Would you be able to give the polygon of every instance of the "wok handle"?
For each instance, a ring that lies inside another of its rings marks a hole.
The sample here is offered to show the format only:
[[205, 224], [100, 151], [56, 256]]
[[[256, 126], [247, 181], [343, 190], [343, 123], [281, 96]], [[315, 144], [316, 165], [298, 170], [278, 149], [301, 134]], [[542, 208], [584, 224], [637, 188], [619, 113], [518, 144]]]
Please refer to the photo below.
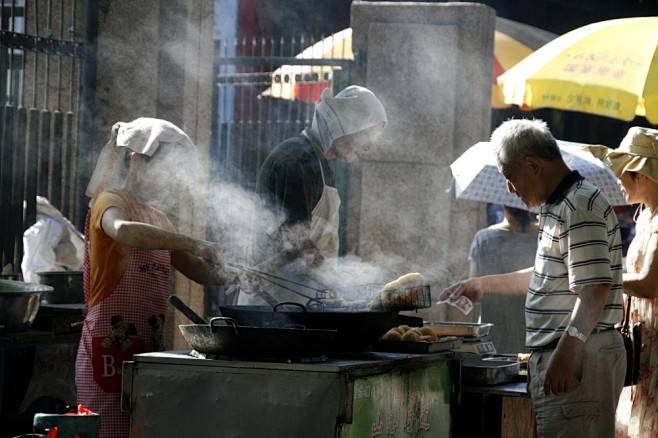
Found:
[[181, 300], [178, 296], [174, 295], [169, 295], [168, 302], [173, 305], [176, 309], [180, 311], [189, 319], [196, 324], [202, 324], [207, 325], [209, 321], [207, 321]]
[[218, 325], [218, 324], [215, 323], [222, 321], [226, 323], [228, 324], [226, 325], [232, 325], [237, 335], [238, 331], [238, 326], [237, 322], [233, 318], [220, 316], [218, 317], [213, 317], [210, 321], [211, 331], [215, 332]]
[[304, 313], [305, 312], [307, 311], [305, 306], [299, 303], [293, 302], [282, 302], [273, 306], [273, 310], [274, 312], [278, 312], [279, 307], [292, 305], [293, 306], [300, 307]]

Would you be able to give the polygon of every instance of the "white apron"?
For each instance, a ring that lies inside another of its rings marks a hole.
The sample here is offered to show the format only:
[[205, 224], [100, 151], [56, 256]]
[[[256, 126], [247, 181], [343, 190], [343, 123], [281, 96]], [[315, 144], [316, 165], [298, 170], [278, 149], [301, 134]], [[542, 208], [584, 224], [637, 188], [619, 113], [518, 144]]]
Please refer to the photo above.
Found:
[[[338, 237], [340, 198], [336, 188], [326, 185], [322, 165], [319, 160], [323, 184], [323, 192], [312, 212], [310, 230], [310, 239], [325, 259], [324, 264], [337, 264], [339, 245]], [[262, 281], [267, 291], [274, 299], [280, 302], [298, 302], [305, 305], [308, 300], [295, 294], [289, 290], [277, 286], [267, 281]], [[298, 277], [297, 267], [287, 266], [273, 266], [269, 265], [265, 270], [278, 276], [305, 284], [308, 279], [304, 277]], [[237, 304], [242, 305], [270, 305], [264, 299], [256, 294], [240, 291]], [[315, 296], [315, 292], [310, 289], [301, 287], [282, 281], [281, 283], [306, 295]]]
[[310, 239], [328, 262], [336, 263], [338, 257], [339, 247], [338, 228], [339, 230], [339, 210], [341, 202], [337, 189], [326, 184], [322, 164], [320, 160], [319, 162], [323, 183], [323, 191], [320, 199], [314, 208], [312, 212], [310, 231]]

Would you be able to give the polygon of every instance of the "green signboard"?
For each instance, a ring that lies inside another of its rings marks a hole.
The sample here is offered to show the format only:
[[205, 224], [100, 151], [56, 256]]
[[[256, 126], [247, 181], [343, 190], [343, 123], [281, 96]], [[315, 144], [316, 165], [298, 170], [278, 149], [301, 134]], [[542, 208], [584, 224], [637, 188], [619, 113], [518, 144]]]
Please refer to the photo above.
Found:
[[380, 375], [354, 380], [353, 419], [351, 424], [341, 425], [340, 436], [346, 438], [388, 437], [429, 437], [438, 438], [450, 436], [450, 406], [451, 384], [450, 372], [447, 362], [440, 362], [427, 367]]

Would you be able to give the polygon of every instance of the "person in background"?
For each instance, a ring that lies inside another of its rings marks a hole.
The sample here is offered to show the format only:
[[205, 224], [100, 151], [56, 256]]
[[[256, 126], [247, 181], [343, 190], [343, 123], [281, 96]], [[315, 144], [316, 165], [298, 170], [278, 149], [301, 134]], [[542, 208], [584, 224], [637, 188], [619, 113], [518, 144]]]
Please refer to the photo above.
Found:
[[632, 127], [617, 149], [610, 149], [604, 146], [588, 146], [587, 148], [614, 171], [626, 200], [630, 204], [639, 204], [636, 216], [635, 234], [628, 248], [626, 259], [626, 271], [623, 276], [623, 284], [625, 293], [632, 296], [631, 303], [630, 323], [644, 322], [642, 337], [643, 345], [640, 357], [640, 370], [637, 385], [624, 387], [617, 412], [617, 432], [619, 437], [655, 437], [658, 433], [658, 408], [656, 401], [658, 394], [658, 217], [658, 130], [640, 127]]
[[[475, 235], [469, 251], [470, 277], [506, 273], [525, 268], [533, 263], [537, 248], [538, 226], [535, 214], [525, 210], [503, 205], [503, 221], [478, 231]], [[525, 317], [524, 313], [525, 301], [524, 296], [492, 296], [480, 303], [480, 322], [495, 324], [490, 332], [490, 338], [496, 348], [497, 353], [516, 354], [525, 351]]]
[[486, 295], [526, 295], [526, 347], [532, 352], [528, 364], [528, 391], [532, 401], [539, 437], [567, 437], [582, 436], [613, 437], [615, 433], [614, 416], [624, 381], [625, 367], [625, 351], [621, 334], [613, 327], [622, 320], [622, 259], [620, 233], [615, 213], [602, 192], [565, 164], [556, 141], [544, 121], [523, 119], [506, 121], [493, 132], [491, 141], [495, 148], [499, 170], [507, 181], [508, 190], [520, 197], [529, 210], [540, 206], [539, 240], [537, 253], [533, 267], [509, 273], [470, 278], [450, 286], [441, 292], [439, 299], [456, 299], [463, 294], [476, 303]]
[[[278, 219], [273, 231], [254, 236], [250, 264], [258, 269], [287, 278], [297, 278], [306, 284], [305, 273], [324, 264], [335, 264], [339, 253], [339, 210], [341, 201], [335, 184], [334, 159], [350, 163], [366, 153], [388, 123], [384, 107], [372, 91], [361, 86], [351, 85], [333, 96], [330, 88], [324, 91], [314, 113], [311, 126], [275, 147], [265, 160], [259, 171], [256, 188], [256, 193], [265, 200], [266, 205], [275, 211]], [[263, 296], [243, 289], [238, 298], [238, 304], [263, 304]], [[273, 288], [274, 299], [280, 298], [284, 301], [294, 301], [294, 295]]]
[[87, 310], [76, 363], [77, 402], [101, 416], [100, 436], [104, 438], [125, 438], [129, 436], [129, 413], [121, 411], [121, 369], [123, 361], [130, 360], [134, 354], [164, 349], [164, 335], [167, 301], [171, 288], [171, 266], [198, 283], [214, 285], [223, 283], [222, 254], [217, 244], [189, 237], [176, 232], [166, 213], [174, 209], [175, 192], [189, 193], [185, 178], [195, 174], [197, 160], [195, 146], [184, 132], [174, 125], [164, 120], [141, 118], [129, 123], [117, 123], [113, 126], [110, 140], [102, 150], [86, 192], [92, 199], [85, 226], [84, 281], [85, 302]]
[[487, 203], [486, 211], [487, 213], [487, 225], [493, 225], [501, 222], [504, 218], [503, 210], [503, 206], [499, 204]]

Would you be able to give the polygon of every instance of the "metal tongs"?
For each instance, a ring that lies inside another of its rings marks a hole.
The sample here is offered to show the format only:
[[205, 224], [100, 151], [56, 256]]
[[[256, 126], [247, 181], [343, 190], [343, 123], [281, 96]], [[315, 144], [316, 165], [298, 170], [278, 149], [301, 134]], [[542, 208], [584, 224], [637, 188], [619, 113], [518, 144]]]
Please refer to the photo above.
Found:
[[[313, 287], [290, 279], [285, 278], [266, 272], [240, 265], [228, 262], [225, 262], [226, 265], [244, 272], [253, 274], [277, 286], [287, 290], [308, 300], [307, 306], [312, 308], [316, 307], [324, 309], [325, 305], [319, 297], [324, 297], [332, 292], [331, 289], [326, 287], [322, 288]], [[317, 294], [315, 298], [294, 289], [282, 282], [293, 284], [313, 291]]]

